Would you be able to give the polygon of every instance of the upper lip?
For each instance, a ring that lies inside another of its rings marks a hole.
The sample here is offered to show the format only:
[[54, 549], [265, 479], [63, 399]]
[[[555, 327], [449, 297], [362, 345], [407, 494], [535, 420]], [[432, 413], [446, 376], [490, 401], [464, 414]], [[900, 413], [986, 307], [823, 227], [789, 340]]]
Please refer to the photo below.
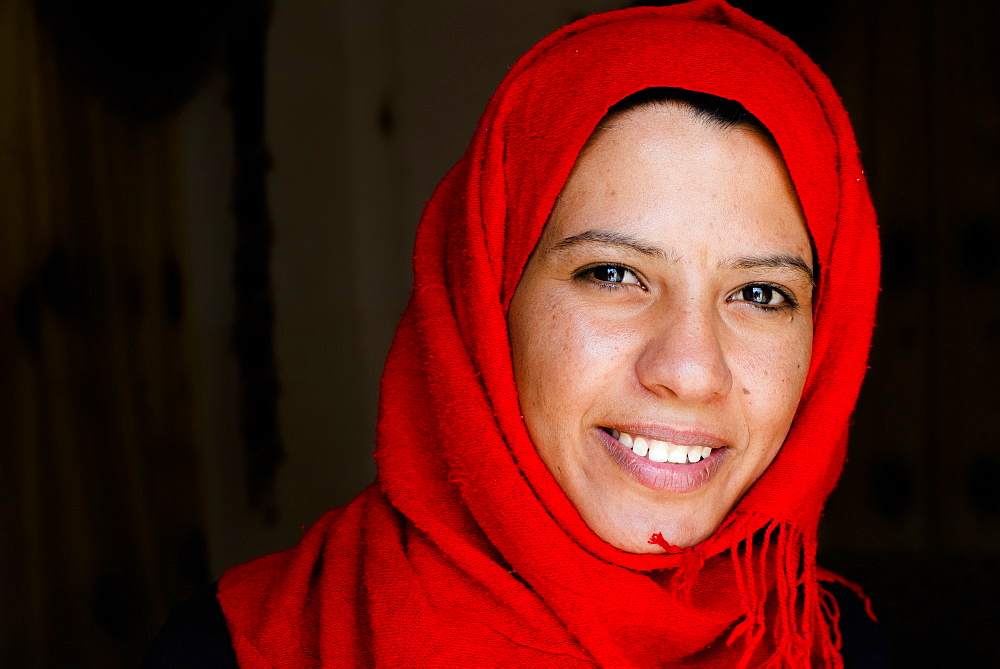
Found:
[[702, 431], [684, 430], [662, 425], [618, 423], [604, 426], [604, 427], [626, 433], [634, 437], [638, 436], [684, 446], [706, 446], [714, 449], [728, 446], [728, 442], [718, 436]]

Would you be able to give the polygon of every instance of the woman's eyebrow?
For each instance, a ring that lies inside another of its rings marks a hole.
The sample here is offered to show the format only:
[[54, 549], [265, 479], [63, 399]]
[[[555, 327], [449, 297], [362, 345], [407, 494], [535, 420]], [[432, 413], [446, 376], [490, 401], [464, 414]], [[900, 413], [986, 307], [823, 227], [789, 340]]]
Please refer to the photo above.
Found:
[[[552, 246], [548, 251], [555, 251], [572, 247], [578, 244], [591, 242], [627, 248], [649, 256], [669, 260], [667, 252], [662, 249], [625, 234], [611, 231], [589, 230], [582, 233], [564, 238]], [[750, 269], [786, 267], [804, 273], [811, 284], [815, 281], [813, 271], [801, 257], [788, 254], [766, 254], [768, 255], [739, 256], [722, 263], [722, 266], [734, 269]]]
[[783, 267], [800, 271], [806, 275], [811, 284], [815, 282], [814, 273], [808, 264], [799, 256], [784, 254], [774, 254], [772, 255], [750, 256], [742, 256], [733, 258], [725, 262], [723, 266], [734, 269], [778, 268]]
[[596, 230], [589, 230], [582, 233], [565, 238], [553, 245], [549, 250], [554, 251], [568, 248], [580, 243], [593, 242], [609, 245], [628, 248], [643, 254], [657, 258], [668, 259], [667, 253], [658, 247], [650, 245], [631, 236], [616, 232]]

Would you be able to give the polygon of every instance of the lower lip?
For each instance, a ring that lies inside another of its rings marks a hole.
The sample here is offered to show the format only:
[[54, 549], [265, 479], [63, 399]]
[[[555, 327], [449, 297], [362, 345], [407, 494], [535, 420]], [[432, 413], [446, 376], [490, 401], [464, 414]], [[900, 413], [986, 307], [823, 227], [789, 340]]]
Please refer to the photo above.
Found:
[[713, 448], [710, 455], [695, 463], [678, 464], [666, 462], [662, 463], [654, 462], [645, 457], [637, 455], [629, 448], [603, 430], [598, 428], [598, 435], [612, 459], [635, 480], [647, 487], [657, 490], [683, 493], [695, 491], [707, 484], [716, 472], [725, 456], [727, 448]]

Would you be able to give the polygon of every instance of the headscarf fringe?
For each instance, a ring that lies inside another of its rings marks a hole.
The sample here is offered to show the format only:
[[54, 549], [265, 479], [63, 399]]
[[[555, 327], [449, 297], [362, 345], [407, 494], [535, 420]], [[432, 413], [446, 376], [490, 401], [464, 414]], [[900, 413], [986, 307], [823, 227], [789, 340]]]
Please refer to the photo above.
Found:
[[661, 533], [654, 533], [646, 543], [662, 546], [668, 553], [679, 553], [681, 559], [680, 564], [674, 571], [669, 582], [668, 589], [677, 601], [687, 604], [691, 604], [691, 598], [694, 586], [706, 560], [705, 552], [696, 546], [679, 549], [668, 542]]
[[706, 559], [705, 553], [695, 547], [683, 550], [681, 557], [681, 565], [675, 572], [670, 582], [670, 589], [678, 600], [686, 604], [690, 604], [693, 588]]
[[[839, 621], [839, 610], [828, 593], [818, 586], [815, 557], [816, 542], [790, 523], [770, 520], [758, 531], [759, 523], [748, 523], [746, 535], [730, 549], [737, 586], [746, 612], [743, 621], [733, 629], [727, 641], [728, 646], [742, 640], [745, 648], [737, 667], [812, 667], [819, 661], [826, 667], [843, 667], [840, 653], [841, 641], [837, 625]], [[759, 657], [764, 639], [769, 636], [773, 652], [765, 658]], [[765, 607], [770, 605], [777, 607], [769, 627]], [[775, 592], [775, 600], [767, 602], [768, 591]], [[767, 587], [769, 578], [773, 578], [773, 590]], [[760, 536], [762, 540], [755, 546], [754, 536]]]
[[[837, 574], [824, 570], [823, 580], [833, 581], [842, 585], [848, 588], [856, 594], [862, 601], [864, 605], [866, 613], [873, 622], [878, 622], [877, 617], [873, 610], [871, 600], [865, 593], [861, 586]], [[824, 589], [824, 594], [829, 595]]]

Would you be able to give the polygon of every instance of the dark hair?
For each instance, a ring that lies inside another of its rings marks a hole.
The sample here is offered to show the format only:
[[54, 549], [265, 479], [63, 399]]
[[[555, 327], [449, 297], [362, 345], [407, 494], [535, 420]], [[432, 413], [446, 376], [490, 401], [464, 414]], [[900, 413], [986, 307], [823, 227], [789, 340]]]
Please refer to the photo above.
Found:
[[774, 144], [773, 136], [767, 128], [739, 102], [709, 94], [679, 88], [661, 87], [654, 87], [644, 89], [626, 97], [610, 107], [596, 129], [604, 127], [617, 116], [636, 108], [648, 106], [659, 106], [671, 103], [679, 104], [690, 109], [695, 117], [723, 130], [740, 127], [753, 131]]

